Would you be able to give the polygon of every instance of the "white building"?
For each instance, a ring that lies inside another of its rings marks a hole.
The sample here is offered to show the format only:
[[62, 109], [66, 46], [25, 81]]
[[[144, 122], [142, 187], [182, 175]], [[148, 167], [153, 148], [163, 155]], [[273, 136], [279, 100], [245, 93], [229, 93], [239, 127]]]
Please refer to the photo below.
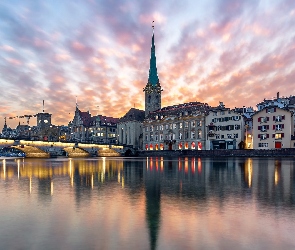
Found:
[[238, 112], [229, 109], [224, 107], [222, 101], [217, 108], [210, 110], [208, 115], [206, 117], [206, 150], [221, 149], [235, 149], [244, 147], [244, 117]]
[[291, 138], [294, 134], [294, 127], [293, 112], [289, 111], [288, 109], [280, 108], [276, 106], [268, 106], [259, 111], [253, 115], [253, 149], [266, 149], [285, 148], [291, 148]]

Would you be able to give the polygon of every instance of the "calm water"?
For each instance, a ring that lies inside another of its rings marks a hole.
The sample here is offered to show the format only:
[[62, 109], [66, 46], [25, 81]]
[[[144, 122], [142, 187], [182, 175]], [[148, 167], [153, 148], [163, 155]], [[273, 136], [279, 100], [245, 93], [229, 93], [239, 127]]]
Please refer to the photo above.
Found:
[[241, 158], [215, 159], [181, 158], [172, 159], [162, 158], [93, 158], [91, 159], [48, 159], [44, 160], [26, 159], [0, 161], [0, 249], [213, 249], [295, 249], [295, 159], [273, 159], [261, 158], [245, 159]]

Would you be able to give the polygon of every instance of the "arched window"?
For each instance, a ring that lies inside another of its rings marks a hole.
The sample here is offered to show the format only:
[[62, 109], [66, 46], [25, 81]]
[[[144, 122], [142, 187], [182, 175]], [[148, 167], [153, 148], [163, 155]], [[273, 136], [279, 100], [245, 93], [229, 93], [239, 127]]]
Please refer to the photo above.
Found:
[[195, 149], [196, 147], [196, 146], [195, 142], [192, 142], [191, 145], [191, 149]]

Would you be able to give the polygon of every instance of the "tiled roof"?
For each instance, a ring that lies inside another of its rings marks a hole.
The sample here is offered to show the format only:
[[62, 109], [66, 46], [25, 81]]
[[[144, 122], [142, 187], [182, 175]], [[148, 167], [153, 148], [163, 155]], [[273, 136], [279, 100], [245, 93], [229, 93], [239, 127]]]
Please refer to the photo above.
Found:
[[148, 118], [154, 119], [155, 117], [161, 115], [159, 116], [175, 115], [179, 115], [182, 113], [187, 112], [189, 115], [198, 111], [202, 113], [208, 113], [211, 107], [206, 103], [196, 102], [188, 102], [190, 103], [186, 103], [170, 106], [168, 106], [152, 112], [148, 115]]
[[131, 108], [124, 116], [119, 119], [119, 122], [134, 121], [143, 121], [145, 117], [145, 112], [141, 110], [133, 108]]

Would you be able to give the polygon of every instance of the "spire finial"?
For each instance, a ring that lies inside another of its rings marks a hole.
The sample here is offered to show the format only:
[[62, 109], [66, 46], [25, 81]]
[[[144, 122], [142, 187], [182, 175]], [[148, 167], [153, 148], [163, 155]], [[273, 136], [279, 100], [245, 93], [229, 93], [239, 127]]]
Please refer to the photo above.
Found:
[[78, 108], [77, 95], [76, 97], [76, 108]]
[[152, 21], [152, 26], [154, 32], [154, 21]]

